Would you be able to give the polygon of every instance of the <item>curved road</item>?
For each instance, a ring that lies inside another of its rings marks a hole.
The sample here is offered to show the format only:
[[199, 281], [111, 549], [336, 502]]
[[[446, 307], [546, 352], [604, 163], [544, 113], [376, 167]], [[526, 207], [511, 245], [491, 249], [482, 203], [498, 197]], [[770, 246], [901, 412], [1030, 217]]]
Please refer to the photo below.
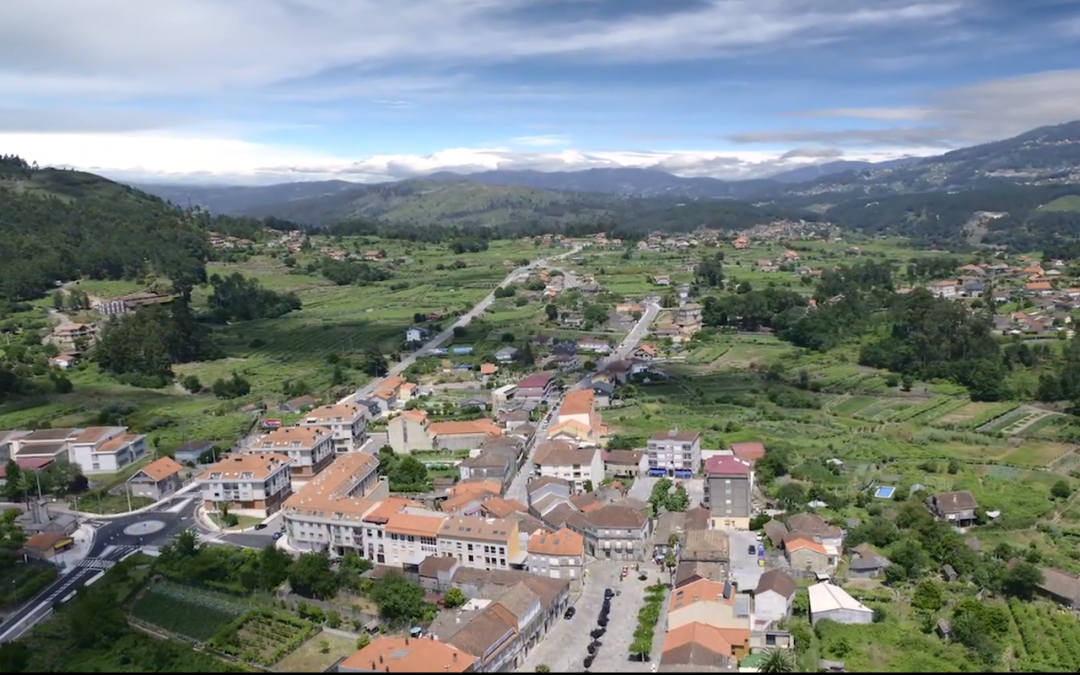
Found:
[[[186, 504], [166, 502], [145, 512], [113, 518], [88, 519], [83, 521], [94, 526], [94, 537], [86, 558], [62, 571], [56, 580], [19, 609], [7, 616], [0, 625], [0, 643], [17, 637], [21, 631], [16, 631], [26, 618], [43, 611], [45, 606], [54, 606], [83, 586], [98, 573], [108, 569], [124, 558], [136, 552], [144, 545], [163, 545], [170, 542], [179, 531], [195, 525], [193, 516], [197, 500], [190, 498]], [[128, 534], [124, 531], [134, 524], [154, 522], [155, 531], [145, 534]]]

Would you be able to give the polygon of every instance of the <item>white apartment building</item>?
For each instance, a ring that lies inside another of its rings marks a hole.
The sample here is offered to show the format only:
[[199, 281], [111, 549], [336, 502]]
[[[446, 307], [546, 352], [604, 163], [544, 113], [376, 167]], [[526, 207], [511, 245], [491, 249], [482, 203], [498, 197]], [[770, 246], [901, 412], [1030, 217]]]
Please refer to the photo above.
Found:
[[438, 534], [438, 555], [456, 558], [463, 567], [487, 570], [506, 570], [525, 561], [528, 552], [520, 550], [519, 525], [517, 520], [468, 516], [456, 516], [445, 520]]
[[423, 508], [419, 502], [392, 497], [383, 501], [363, 517], [365, 557], [378, 565], [400, 567], [408, 571], [417, 571], [423, 559], [438, 554], [437, 535], [448, 514]]
[[649, 475], [683, 478], [691, 478], [701, 466], [701, 432], [681, 432], [677, 430], [655, 432], [647, 443], [647, 456]]
[[85, 475], [97, 473], [111, 473], [116, 472], [145, 455], [148, 449], [148, 445], [145, 435], [128, 433], [127, 427], [90, 427], [68, 442], [69, 460], [79, 465]]
[[335, 454], [334, 436], [329, 428], [320, 426], [309, 427], [285, 427], [277, 429], [263, 436], [249, 451], [259, 453], [278, 453], [288, 456], [292, 461], [290, 466], [292, 475], [300, 477], [310, 477], [317, 474], [332, 462]]
[[290, 465], [292, 461], [287, 455], [272, 453], [253, 454], [240, 453], [229, 455], [205, 469], [198, 479], [205, 510], [216, 512], [226, 505], [235, 511], [248, 511], [255, 515], [266, 517], [278, 511], [291, 493]]
[[359, 451], [367, 439], [366, 429], [367, 411], [364, 407], [351, 403], [320, 406], [307, 413], [303, 419], [296, 425], [302, 427], [323, 427], [330, 430], [333, 438], [334, 449], [338, 453], [342, 453]]
[[565, 527], [554, 533], [544, 530], [538, 530], [532, 534], [528, 542], [528, 571], [535, 575], [549, 578], [569, 580], [572, 591], [579, 591], [584, 578], [584, 539], [581, 534]]
[[534, 476], [548, 476], [565, 480], [571, 484], [573, 491], [583, 491], [587, 482], [591, 482], [594, 487], [599, 486], [605, 477], [602, 449], [594, 447], [577, 447], [572, 442], [557, 440], [542, 442], [535, 451], [533, 461]]
[[334, 462], [287, 499], [282, 509], [288, 543], [295, 548], [307, 551], [327, 551], [336, 556], [342, 556], [351, 550], [363, 556], [363, 517], [378, 506], [378, 500], [388, 496], [388, 483], [380, 479], [377, 472], [378, 460], [375, 456], [364, 453], [347, 453], [337, 457]]

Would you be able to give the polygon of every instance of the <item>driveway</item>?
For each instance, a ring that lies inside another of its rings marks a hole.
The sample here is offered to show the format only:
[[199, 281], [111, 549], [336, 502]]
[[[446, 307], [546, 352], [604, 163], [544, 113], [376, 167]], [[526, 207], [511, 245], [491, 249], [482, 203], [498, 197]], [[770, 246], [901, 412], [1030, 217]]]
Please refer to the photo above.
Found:
[[768, 568], [760, 566], [757, 553], [749, 553], [750, 545], [758, 546], [755, 532], [729, 531], [731, 577], [737, 584], [740, 590], [751, 590], [756, 588], [759, 578]]
[[[629, 661], [629, 649], [637, 623], [637, 615], [644, 602], [645, 586], [657, 582], [658, 576], [654, 569], [649, 571], [650, 577], [645, 583], [637, 580], [630, 562], [630, 575], [623, 582], [618, 579], [622, 563], [611, 561], [597, 561], [588, 565], [585, 589], [575, 604], [576, 614], [572, 619], [559, 621], [540, 644], [534, 648], [517, 672], [534, 672], [537, 665], [546, 664], [552, 672], [581, 672], [585, 671], [584, 658], [588, 655], [587, 646], [592, 640], [590, 632], [597, 627], [597, 620], [602, 606], [605, 589], [609, 587], [622, 593], [612, 599], [607, 632], [599, 639], [601, 643], [590, 671], [595, 672], [648, 672], [650, 664]], [[658, 630], [663, 624], [662, 618]]]

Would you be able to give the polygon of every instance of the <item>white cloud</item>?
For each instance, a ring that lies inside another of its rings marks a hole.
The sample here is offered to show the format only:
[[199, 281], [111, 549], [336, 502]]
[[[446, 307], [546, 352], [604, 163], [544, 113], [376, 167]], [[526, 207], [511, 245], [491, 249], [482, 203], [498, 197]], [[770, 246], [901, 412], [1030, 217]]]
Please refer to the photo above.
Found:
[[199, 0], [149, 2], [139, 0], [3, 0], [0, 11], [0, 92], [15, 97], [35, 94], [116, 96], [234, 94], [288, 81], [299, 94], [300, 79], [346, 69], [347, 79], [372, 78], [381, 67], [405, 64], [439, 71], [462, 65], [561, 55], [628, 62], [676, 61], [766, 47], [778, 49], [842, 38], [871, 28], [942, 23], [962, 7], [961, 1], [877, 0], [870, 9], [858, 0], [707, 0], [695, 8], [637, 15], [625, 12], [591, 20], [523, 17], [514, 13], [541, 4], [541, 0], [413, 0], [389, 5], [383, 0]]
[[[174, 182], [262, 184], [335, 178], [360, 182], [379, 182], [421, 176], [441, 170], [468, 172], [498, 169], [575, 170], [597, 167], [620, 167], [657, 168], [685, 176], [707, 176], [728, 179], [754, 178], [839, 156], [835, 151], [802, 151], [796, 154], [759, 151], [703, 151], [697, 150], [643, 151], [517, 150], [512, 147], [452, 148], [426, 155], [387, 154], [355, 159], [299, 148], [267, 145], [225, 138], [150, 132], [115, 134], [0, 134], [0, 147], [43, 165], [66, 166], [99, 173], [121, 180], [140, 182]], [[921, 152], [870, 150], [859, 153], [842, 153], [844, 158], [878, 161]]]
[[566, 136], [558, 135], [532, 135], [513, 138], [511, 142], [515, 145], [524, 146], [549, 146], [566, 145], [570, 142]]

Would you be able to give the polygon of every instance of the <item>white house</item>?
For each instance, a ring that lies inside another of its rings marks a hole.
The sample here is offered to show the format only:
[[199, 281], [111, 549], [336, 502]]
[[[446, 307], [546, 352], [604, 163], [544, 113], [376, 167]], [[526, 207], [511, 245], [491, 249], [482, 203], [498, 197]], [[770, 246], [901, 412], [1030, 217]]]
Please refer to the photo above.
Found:
[[536, 449], [533, 460], [535, 475], [559, 478], [568, 481], [576, 492], [583, 490], [586, 482], [591, 482], [593, 486], [598, 486], [604, 479], [603, 451], [598, 447], [576, 447], [573, 443], [555, 440], [542, 442]]
[[290, 467], [293, 475], [300, 477], [312, 477], [332, 462], [334, 458], [334, 439], [330, 429], [322, 426], [279, 428], [263, 436], [257, 444], [251, 447], [251, 451], [257, 453], [279, 453], [287, 456], [292, 460]]
[[778, 622], [790, 616], [797, 591], [797, 585], [787, 572], [781, 569], [772, 569], [762, 574], [754, 593], [755, 619], [760, 623], [771, 623]]
[[448, 514], [426, 509], [418, 502], [392, 497], [383, 501], [373, 510], [367, 512], [363, 517], [364, 528], [363, 542], [366, 553], [365, 557], [378, 565], [384, 565], [396, 567], [417, 566], [426, 558], [438, 554], [438, 537], [439, 531]]
[[286, 499], [291, 495], [290, 458], [285, 455], [273, 453], [248, 454], [240, 453], [229, 455], [205, 469], [198, 479], [205, 508], [209, 511], [218, 511], [224, 506], [234, 509], [249, 511], [264, 518], [278, 511]]
[[91, 427], [69, 443], [71, 460], [79, 465], [84, 474], [103, 473], [114, 473], [145, 455], [149, 446], [145, 435], [128, 433], [126, 427]]
[[426, 329], [418, 326], [408, 328], [406, 331], [405, 340], [408, 343], [416, 343], [424, 341], [428, 337], [428, 333]]
[[822, 582], [808, 588], [809, 594], [811, 620], [812, 624], [825, 619], [847, 624], [870, 624], [873, 620], [873, 610], [856, 600], [843, 589], [828, 582]]
[[297, 425], [303, 427], [323, 427], [332, 431], [334, 450], [338, 453], [359, 451], [367, 440], [366, 429], [367, 409], [354, 403], [342, 404], [321, 406], [310, 411]]

